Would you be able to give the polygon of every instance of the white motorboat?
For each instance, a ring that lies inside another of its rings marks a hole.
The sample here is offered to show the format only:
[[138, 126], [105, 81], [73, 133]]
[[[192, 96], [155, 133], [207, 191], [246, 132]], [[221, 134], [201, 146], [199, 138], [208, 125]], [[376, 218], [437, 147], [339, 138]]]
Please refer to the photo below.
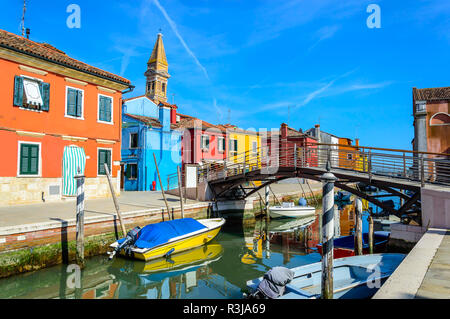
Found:
[[273, 206], [269, 207], [270, 217], [272, 218], [276, 218], [287, 217], [294, 218], [310, 216], [315, 214], [315, 208], [310, 206], [295, 206], [295, 204], [291, 202], [284, 202], [283, 201], [282, 206]]

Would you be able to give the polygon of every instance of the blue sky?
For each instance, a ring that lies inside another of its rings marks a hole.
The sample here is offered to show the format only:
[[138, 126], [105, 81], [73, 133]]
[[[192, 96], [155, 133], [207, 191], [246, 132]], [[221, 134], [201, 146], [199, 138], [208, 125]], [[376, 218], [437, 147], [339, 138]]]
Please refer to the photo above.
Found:
[[[128, 78], [137, 87], [127, 97], [143, 94], [145, 81], [144, 72], [158, 32], [161, 27], [171, 76], [168, 86], [169, 102], [175, 101], [181, 113], [192, 115], [216, 124], [230, 122], [244, 128], [278, 128], [281, 122], [289, 122], [290, 127], [308, 129], [320, 122], [322, 130], [344, 137], [360, 138], [360, 145], [394, 148], [410, 149], [413, 136], [412, 99], [412, 87], [422, 88], [448, 86], [450, 41], [450, 2], [438, 0], [397, 1], [361, 0], [268, 1], [246, 0], [182, 1], [174, 0], [102, 1], [73, 0], [69, 1], [46, 1], [28, 0], [25, 25], [31, 29], [31, 39], [40, 42], [48, 42], [74, 58]], [[3, 9], [0, 13], [1, 28], [19, 35], [23, 0], [0, 0]], [[369, 29], [365, 23], [369, 15], [365, 9], [372, 3], [378, 4], [381, 10], [381, 29]], [[78, 4], [81, 9], [81, 28], [68, 28], [66, 24], [68, 4]]]

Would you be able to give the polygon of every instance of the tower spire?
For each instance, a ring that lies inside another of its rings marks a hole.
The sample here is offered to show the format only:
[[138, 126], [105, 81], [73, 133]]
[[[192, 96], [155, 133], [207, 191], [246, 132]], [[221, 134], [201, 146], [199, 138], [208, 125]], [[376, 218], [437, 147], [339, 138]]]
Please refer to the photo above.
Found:
[[157, 103], [161, 101], [166, 102], [167, 100], [167, 83], [170, 76], [168, 72], [168, 64], [163, 43], [162, 37], [162, 33], [158, 33], [157, 38], [150, 57], [147, 63], [147, 71], [143, 74], [147, 77], [146, 86], [146, 95], [152, 99]]

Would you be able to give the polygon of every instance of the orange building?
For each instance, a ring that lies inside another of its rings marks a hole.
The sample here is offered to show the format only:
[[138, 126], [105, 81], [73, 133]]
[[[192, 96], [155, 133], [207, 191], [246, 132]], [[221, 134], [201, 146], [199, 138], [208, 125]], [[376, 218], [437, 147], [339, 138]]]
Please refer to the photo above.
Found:
[[83, 63], [70, 57], [63, 52], [46, 43], [38, 43], [0, 29], [0, 101], [0, 148], [3, 154], [0, 169], [0, 205], [18, 204], [57, 200], [75, 195], [75, 180], [73, 176], [79, 168], [86, 177], [85, 190], [87, 198], [107, 196], [109, 191], [105, 175], [103, 162], [109, 166], [115, 184], [119, 183], [117, 176], [120, 168], [121, 140], [121, 117], [122, 91], [133, 89], [129, 80]]

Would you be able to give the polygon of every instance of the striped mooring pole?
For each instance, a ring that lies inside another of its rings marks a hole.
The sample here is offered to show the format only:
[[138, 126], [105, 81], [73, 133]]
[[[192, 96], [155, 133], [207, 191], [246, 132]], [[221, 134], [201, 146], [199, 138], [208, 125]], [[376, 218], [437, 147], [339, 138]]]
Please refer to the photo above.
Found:
[[269, 187], [267, 184], [265, 187], [265, 207], [266, 217], [269, 217]]
[[322, 247], [323, 251], [322, 264], [321, 291], [321, 299], [333, 299], [333, 251], [334, 247], [333, 243], [334, 237], [334, 182], [336, 181], [336, 177], [330, 172], [331, 164], [329, 160], [326, 167], [328, 171], [322, 175], [321, 179], [323, 182], [323, 197], [322, 204], [323, 208], [322, 227]]
[[78, 166], [77, 174], [75, 178], [77, 182], [77, 186], [76, 213], [76, 262], [79, 266], [84, 267], [84, 217], [85, 199], [84, 186], [85, 176], [81, 174], [80, 168]]

